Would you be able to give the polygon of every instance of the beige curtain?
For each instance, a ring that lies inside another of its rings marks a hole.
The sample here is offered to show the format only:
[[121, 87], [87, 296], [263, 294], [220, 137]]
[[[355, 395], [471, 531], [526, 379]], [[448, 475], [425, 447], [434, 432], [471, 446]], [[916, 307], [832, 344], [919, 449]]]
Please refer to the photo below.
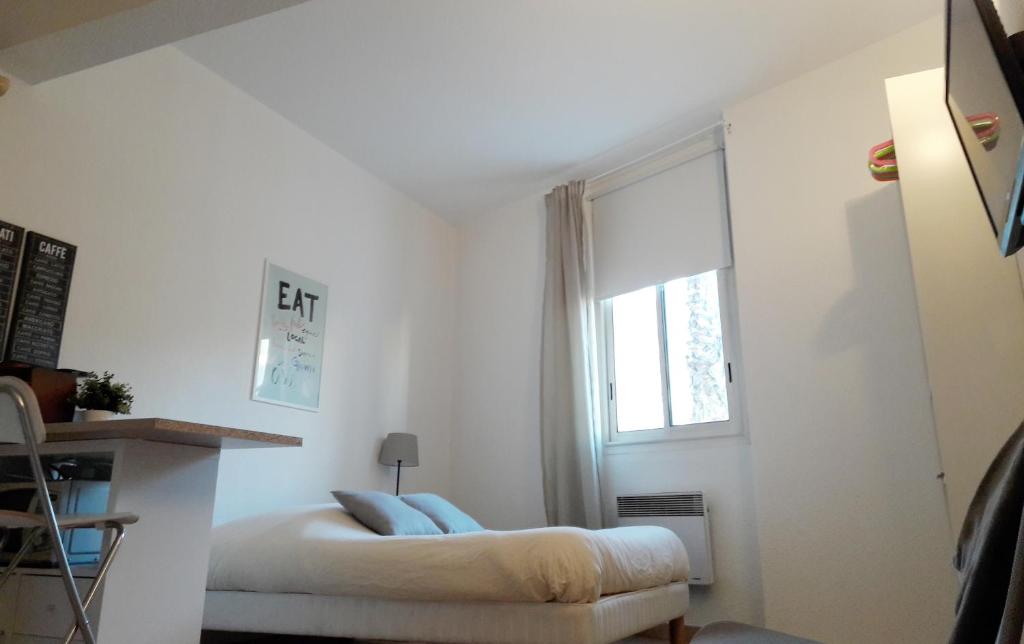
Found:
[[541, 396], [541, 428], [545, 505], [549, 524], [597, 528], [602, 527], [598, 469], [600, 444], [596, 400], [596, 337], [591, 216], [583, 196], [585, 184], [582, 180], [555, 188], [547, 197], [547, 260], [543, 320]]

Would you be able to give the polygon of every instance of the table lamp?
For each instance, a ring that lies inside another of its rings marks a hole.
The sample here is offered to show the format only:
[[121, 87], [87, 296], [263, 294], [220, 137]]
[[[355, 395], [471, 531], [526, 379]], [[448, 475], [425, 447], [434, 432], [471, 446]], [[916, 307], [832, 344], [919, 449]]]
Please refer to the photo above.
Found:
[[416, 434], [406, 433], [389, 433], [383, 441], [378, 461], [381, 465], [397, 466], [396, 487], [396, 497], [399, 493], [400, 479], [402, 466], [411, 467], [419, 467], [418, 456], [418, 442]]

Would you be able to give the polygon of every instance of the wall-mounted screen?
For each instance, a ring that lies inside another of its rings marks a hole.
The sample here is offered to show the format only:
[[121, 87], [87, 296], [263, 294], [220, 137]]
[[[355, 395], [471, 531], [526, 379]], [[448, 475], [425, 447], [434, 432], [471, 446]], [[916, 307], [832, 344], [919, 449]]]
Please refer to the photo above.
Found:
[[1021, 196], [1024, 167], [1021, 155], [1024, 138], [1024, 74], [992, 0], [948, 0], [947, 39], [947, 104], [1003, 255], [1009, 255], [1019, 250], [1024, 242], [1021, 218]]

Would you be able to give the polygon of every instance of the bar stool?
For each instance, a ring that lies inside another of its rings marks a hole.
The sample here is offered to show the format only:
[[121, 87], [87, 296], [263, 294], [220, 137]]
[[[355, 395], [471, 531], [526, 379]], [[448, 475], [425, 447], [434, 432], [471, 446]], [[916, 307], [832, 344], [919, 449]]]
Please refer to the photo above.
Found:
[[[87, 515], [56, 515], [46, 484], [46, 479], [37, 446], [45, 441], [46, 431], [34, 393], [26, 383], [13, 377], [0, 377], [0, 443], [24, 444], [26, 448], [42, 513], [38, 514], [0, 509], [0, 528], [24, 530], [22, 546], [0, 577], [1, 588], [26, 555], [30, 552], [37, 537], [45, 531], [49, 536], [75, 620], [63, 642], [68, 644], [79, 630], [86, 644], [96, 644], [96, 640], [86, 612], [109, 569], [112, 561], [124, 538], [125, 526], [138, 522], [138, 516], [126, 513]], [[81, 528], [114, 531], [114, 537], [98, 568], [96, 576], [82, 599], [76, 587], [60, 531]]]

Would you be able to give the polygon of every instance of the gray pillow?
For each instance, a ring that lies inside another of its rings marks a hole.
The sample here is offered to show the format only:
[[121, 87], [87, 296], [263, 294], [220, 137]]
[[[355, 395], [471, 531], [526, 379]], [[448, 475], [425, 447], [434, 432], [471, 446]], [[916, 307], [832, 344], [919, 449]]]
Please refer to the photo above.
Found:
[[485, 530], [478, 522], [445, 499], [435, 494], [425, 493], [402, 495], [401, 500], [413, 508], [427, 516], [446, 534], [477, 532]]
[[388, 536], [401, 535], [407, 536], [416, 535], [439, 535], [443, 533], [428, 516], [404, 503], [397, 497], [381, 492], [358, 492], [332, 491], [332, 495], [361, 523], [379, 534]]

